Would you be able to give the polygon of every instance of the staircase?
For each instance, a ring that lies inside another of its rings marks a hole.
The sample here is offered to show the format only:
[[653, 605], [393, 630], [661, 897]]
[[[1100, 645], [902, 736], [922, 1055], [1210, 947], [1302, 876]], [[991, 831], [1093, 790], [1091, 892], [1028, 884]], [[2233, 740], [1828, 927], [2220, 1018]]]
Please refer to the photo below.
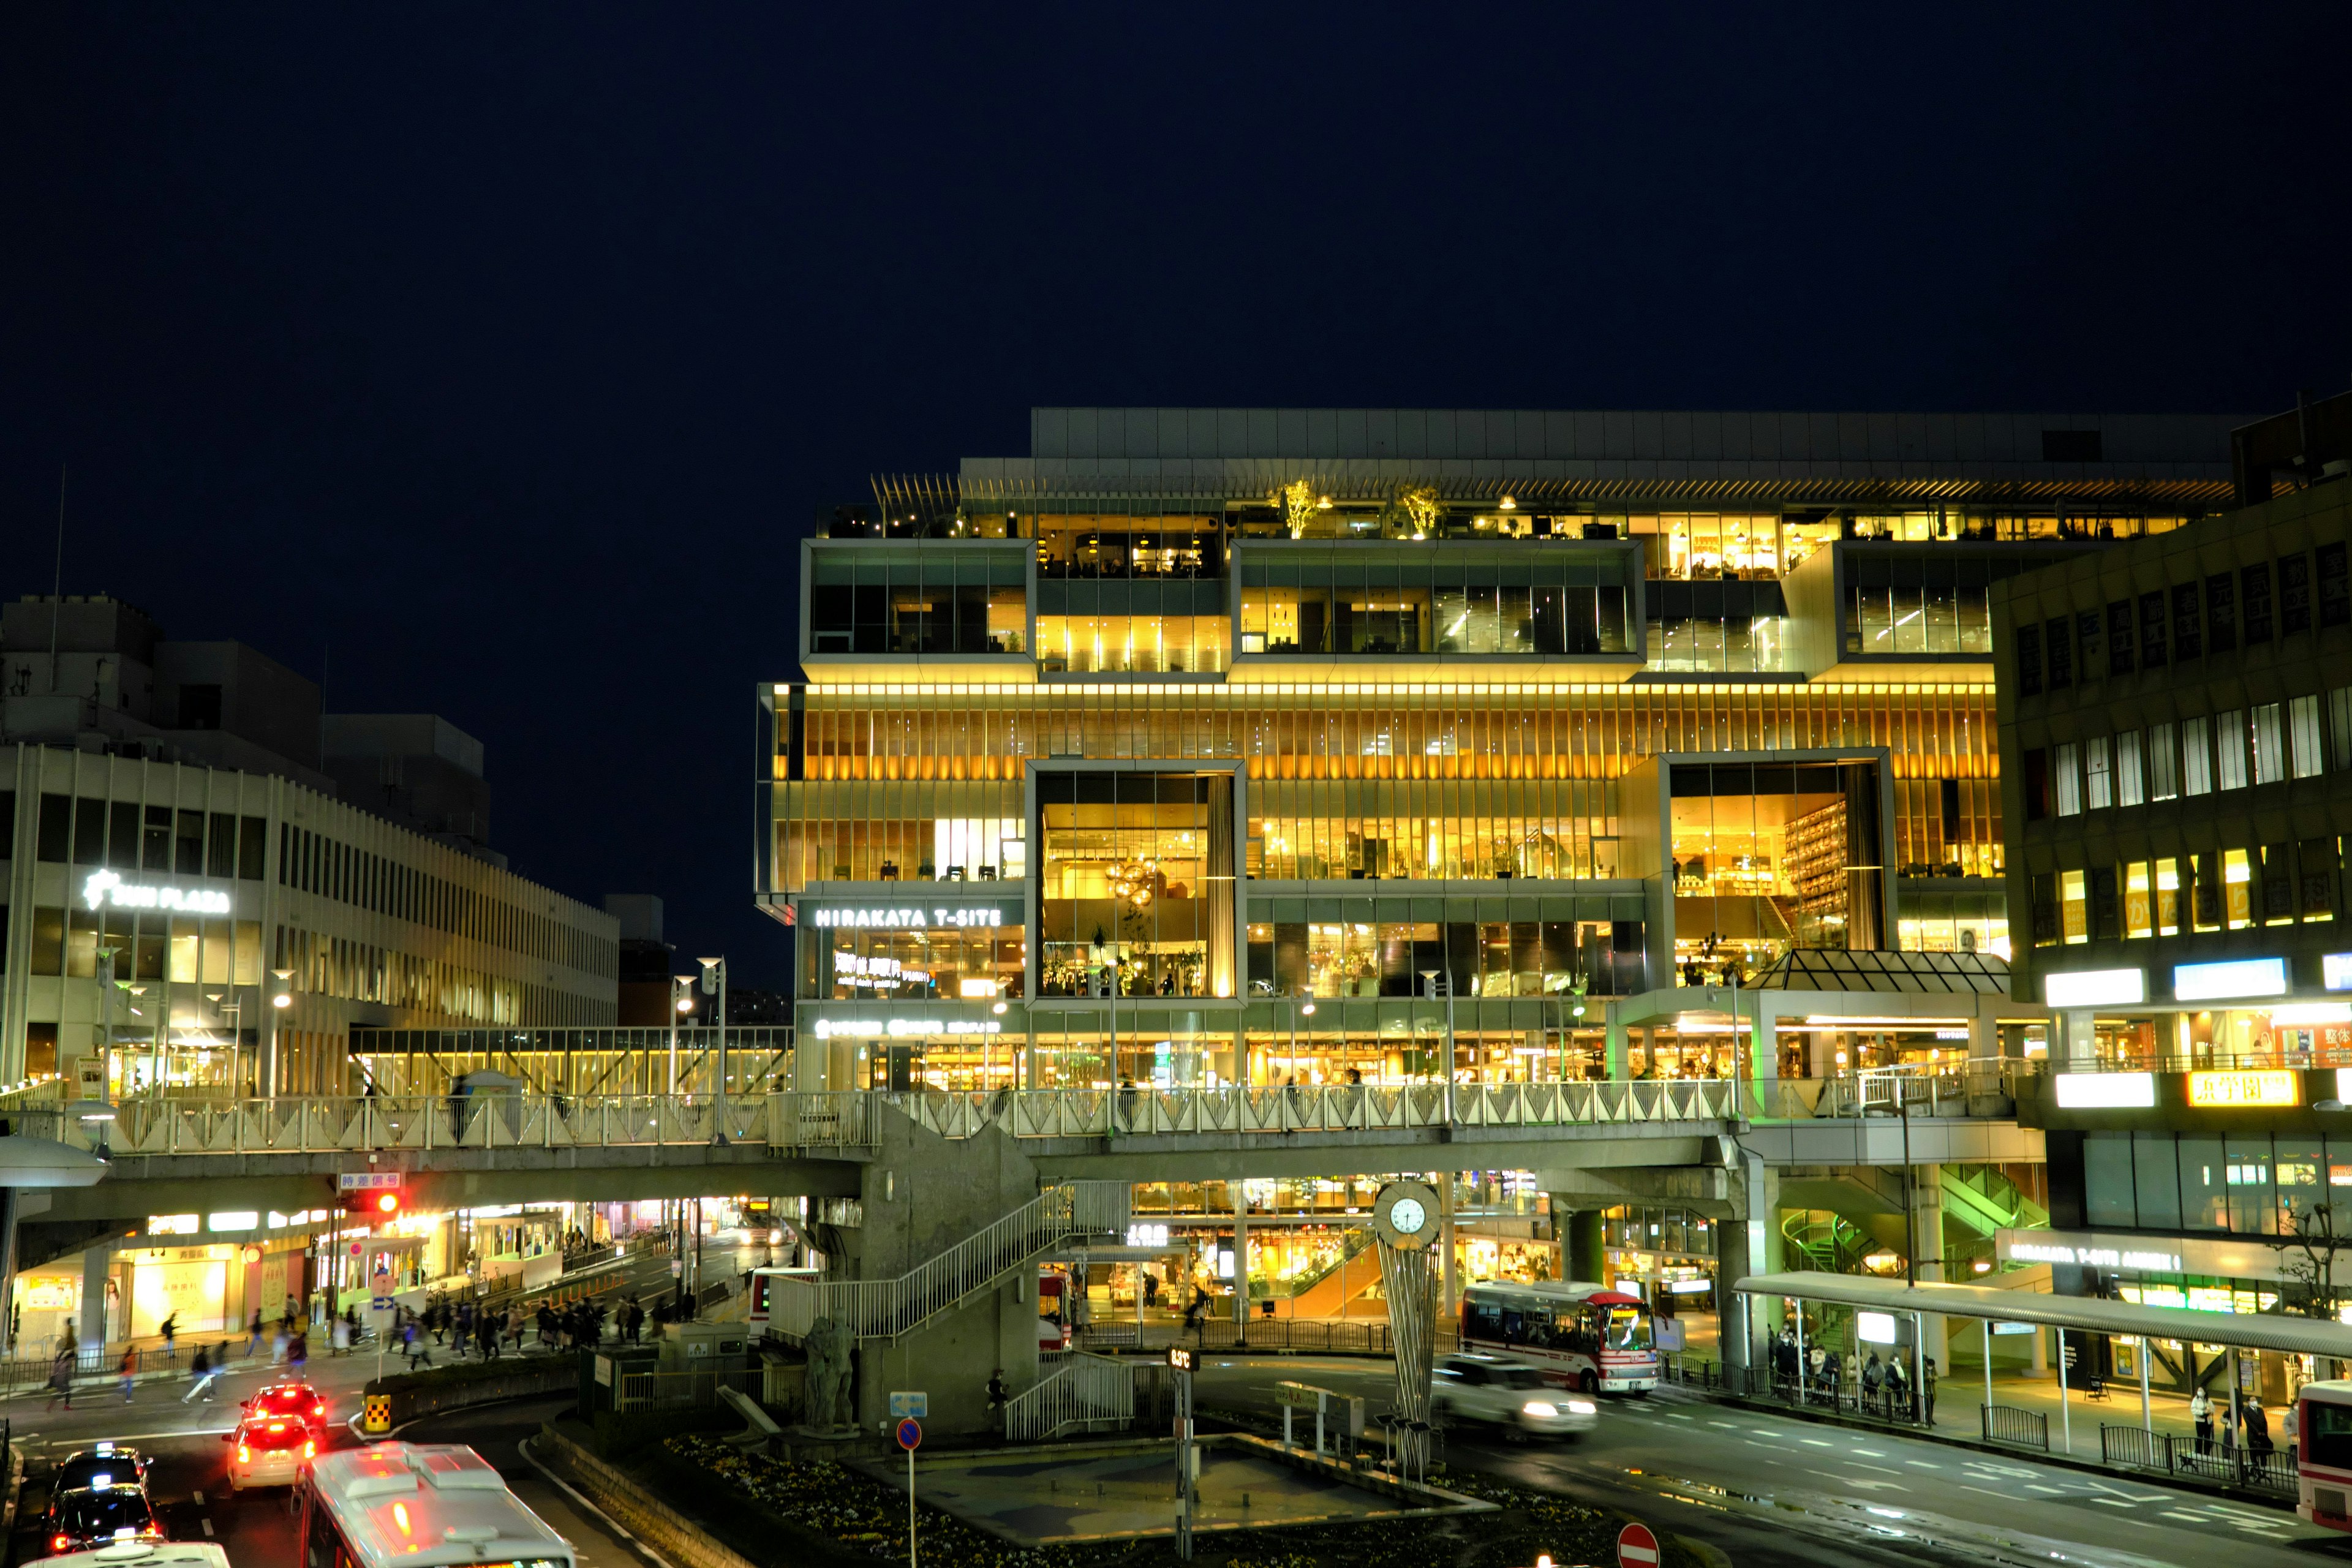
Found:
[[1788, 1213], [1782, 1223], [1783, 1238], [1790, 1258], [1801, 1269], [1839, 1273], [1864, 1273], [1863, 1258], [1882, 1250], [1866, 1232], [1834, 1212], [1799, 1210]]
[[2043, 1228], [2049, 1225], [2049, 1214], [1995, 1167], [1987, 1165], [1958, 1166], [1948, 1164], [1942, 1167], [1942, 1194], [1945, 1217], [1987, 1238], [2004, 1228]]
[[1051, 1374], [1010, 1401], [1005, 1410], [1004, 1436], [1012, 1442], [1041, 1442], [1070, 1431], [1122, 1430], [1134, 1425], [1134, 1364], [1076, 1352]]
[[1029, 1268], [1055, 1249], [1076, 1244], [1099, 1245], [1123, 1238], [1129, 1221], [1129, 1184], [1124, 1182], [1086, 1181], [1062, 1184], [895, 1279], [822, 1281], [779, 1276], [771, 1284], [770, 1330], [782, 1337], [799, 1342], [821, 1317], [845, 1325], [859, 1341], [894, 1342]]

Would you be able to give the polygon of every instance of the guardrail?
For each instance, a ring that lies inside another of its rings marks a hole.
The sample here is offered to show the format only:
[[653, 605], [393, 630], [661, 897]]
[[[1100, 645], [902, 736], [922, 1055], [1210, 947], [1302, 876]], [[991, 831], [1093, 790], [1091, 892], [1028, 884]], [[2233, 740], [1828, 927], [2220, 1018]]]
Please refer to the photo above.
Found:
[[2201, 1444], [2138, 1426], [2100, 1426], [2102, 1459], [2113, 1467], [2167, 1475], [2193, 1477], [2224, 1486], [2292, 1497], [2298, 1491], [2298, 1468], [2294, 1447], [2256, 1450], [2221, 1444], [2209, 1437]]
[[730, 1389], [757, 1400], [761, 1393], [764, 1374], [761, 1370], [734, 1370], [675, 1373], [619, 1372], [613, 1398], [615, 1413], [636, 1409], [703, 1409], [719, 1406], [721, 1389]]
[[1079, 1352], [1066, 1359], [1055, 1372], [1010, 1401], [1004, 1412], [1004, 1434], [1009, 1442], [1039, 1443], [1069, 1431], [1124, 1429], [1134, 1425], [1134, 1365]]
[[1982, 1441], [1990, 1444], [2050, 1452], [2047, 1413], [2006, 1405], [1979, 1404]]

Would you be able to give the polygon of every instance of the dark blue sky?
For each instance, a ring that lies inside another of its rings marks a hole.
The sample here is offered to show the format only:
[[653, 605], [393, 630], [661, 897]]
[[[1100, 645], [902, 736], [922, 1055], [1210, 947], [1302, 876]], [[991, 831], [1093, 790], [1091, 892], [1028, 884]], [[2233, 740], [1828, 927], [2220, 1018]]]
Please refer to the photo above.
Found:
[[614, 888], [663, 893], [682, 947], [732, 952], [739, 981], [782, 979], [782, 932], [749, 910], [752, 682], [791, 673], [795, 542], [818, 503], [865, 498], [866, 474], [1023, 450], [1031, 403], [2221, 410], [2275, 407], [2352, 376], [2343, 170], [2344, 5], [1809, 9], [1799, 21], [1764, 9], [1343, 7], [1204, 20], [1198, 9], [598, 6], [196, 7], [47, 4], [0, 19], [0, 594], [47, 591], [58, 461], [73, 468], [67, 589], [121, 594], [184, 637], [238, 637], [329, 682], [336, 709], [439, 710], [488, 743], [499, 839], [521, 870], [589, 900]]

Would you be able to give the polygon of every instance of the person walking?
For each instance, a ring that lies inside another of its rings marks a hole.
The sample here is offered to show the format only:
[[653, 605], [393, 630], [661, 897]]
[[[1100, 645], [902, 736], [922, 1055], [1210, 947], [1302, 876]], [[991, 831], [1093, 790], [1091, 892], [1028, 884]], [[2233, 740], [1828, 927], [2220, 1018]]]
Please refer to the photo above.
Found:
[[191, 1369], [191, 1386], [183, 1398], [183, 1404], [189, 1404], [200, 1394], [205, 1402], [213, 1401], [212, 1387], [219, 1374], [211, 1356], [204, 1347], [199, 1346], [195, 1352]]
[[345, 1319], [337, 1316], [332, 1321], [331, 1327], [331, 1356], [340, 1356], [345, 1354], [351, 1347], [350, 1327]]
[[283, 1363], [287, 1357], [292, 1326], [291, 1317], [279, 1319], [274, 1337], [271, 1363], [273, 1367]]
[[999, 1367], [993, 1371], [986, 1387], [987, 1408], [991, 1423], [1001, 1434], [1003, 1428], [1004, 1415], [1010, 1397], [1003, 1369]]
[[138, 1359], [138, 1353], [134, 1348], [126, 1346], [118, 1367], [121, 1384], [124, 1404], [131, 1403], [133, 1398], [133, 1385]]
[[307, 1330], [298, 1326], [288, 1343], [288, 1361], [292, 1374], [299, 1379], [306, 1376], [308, 1352], [308, 1340]]
[[51, 1394], [44, 1412], [54, 1409], [61, 1399], [67, 1411], [70, 1412], [72, 1387], [78, 1352], [69, 1342], [62, 1344], [53, 1361], [47, 1384]]
[[176, 1314], [170, 1314], [164, 1319], [159, 1327], [159, 1332], [163, 1341], [163, 1348], [167, 1361], [173, 1354], [176, 1326]]
[[2195, 1452], [2200, 1456], [2210, 1455], [2213, 1446], [2213, 1419], [2212, 1402], [2203, 1386], [2200, 1385], [2194, 1391], [2189, 1404], [2189, 1410], [2193, 1425]]
[[264, 1338], [264, 1326], [261, 1309], [257, 1305], [252, 1311], [248, 1331], [248, 1341], [243, 1354], [248, 1359], [256, 1354]]

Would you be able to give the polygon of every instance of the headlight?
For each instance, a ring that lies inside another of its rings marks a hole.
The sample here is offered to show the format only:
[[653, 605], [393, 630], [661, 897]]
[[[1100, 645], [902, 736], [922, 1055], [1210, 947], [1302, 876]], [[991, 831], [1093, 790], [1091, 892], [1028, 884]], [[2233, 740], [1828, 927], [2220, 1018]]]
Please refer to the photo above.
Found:
[[1522, 1413], [1529, 1416], [1546, 1418], [1556, 1417], [1559, 1414], [1558, 1408], [1551, 1403], [1540, 1401], [1528, 1401], [1522, 1405]]
[[1568, 1406], [1570, 1412], [1576, 1415], [1590, 1415], [1597, 1414], [1597, 1406], [1592, 1402], [1581, 1400], [1571, 1400]]

